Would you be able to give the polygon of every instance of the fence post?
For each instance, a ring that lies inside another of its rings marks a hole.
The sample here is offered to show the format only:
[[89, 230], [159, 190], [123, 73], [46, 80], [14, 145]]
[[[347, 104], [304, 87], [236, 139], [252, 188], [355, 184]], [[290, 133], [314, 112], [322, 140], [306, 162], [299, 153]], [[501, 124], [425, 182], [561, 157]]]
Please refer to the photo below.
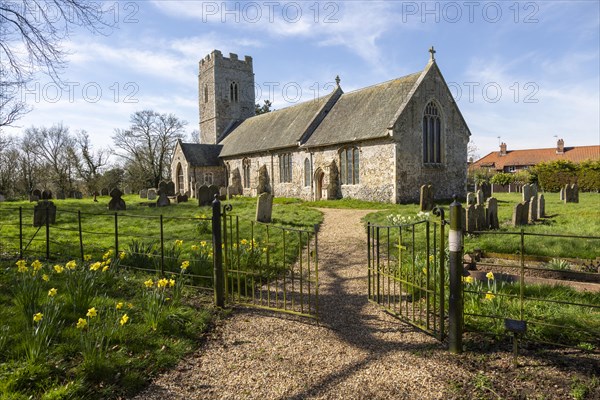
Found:
[[23, 259], [23, 228], [22, 211], [22, 207], [19, 207], [19, 245], [20, 255], [20, 259]]
[[45, 217], [46, 237], [46, 260], [50, 260], [50, 233], [49, 212], [49, 206], [47, 201], [45, 204]]
[[81, 212], [82, 211], [78, 210], [78, 228], [79, 238], [80, 250], [81, 260], [83, 264], [85, 258], [84, 255], [83, 239], [82, 234], [82, 227], [81, 216]]
[[213, 258], [214, 290], [214, 299], [216, 307], [224, 307], [224, 285], [223, 272], [222, 247], [221, 224], [221, 204], [216, 194], [214, 200], [212, 203], [212, 224]]
[[118, 214], [119, 213], [115, 212], [114, 217], [114, 222], [115, 242], [115, 246], [114, 257], [118, 257], [119, 248], [118, 233]]
[[160, 218], [160, 249], [161, 253], [160, 264], [161, 276], [164, 276], [164, 235], [163, 220], [163, 216], [161, 213]]
[[462, 207], [455, 197], [450, 206], [449, 253], [449, 292], [449, 330], [448, 334], [449, 340], [449, 348], [450, 352], [458, 354], [462, 352], [463, 305], [462, 278], [463, 269], [462, 262], [462, 253], [463, 249], [462, 240]]

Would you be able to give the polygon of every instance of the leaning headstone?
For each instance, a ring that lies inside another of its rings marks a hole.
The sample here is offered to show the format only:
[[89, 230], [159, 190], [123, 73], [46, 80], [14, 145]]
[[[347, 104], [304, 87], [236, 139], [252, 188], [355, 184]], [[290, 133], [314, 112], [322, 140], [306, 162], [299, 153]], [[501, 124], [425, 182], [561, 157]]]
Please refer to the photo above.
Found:
[[152, 188], [151, 188], [147, 190], [147, 199], [150, 200], [155, 200], [157, 197], [157, 193], [156, 189]]
[[487, 220], [486, 216], [486, 212], [484, 204], [478, 204], [474, 206], [476, 218], [476, 230], [480, 231], [487, 230], [486, 221]]
[[531, 191], [531, 187], [529, 184], [525, 184], [522, 188], [522, 199], [525, 203], [525, 201], [529, 201], [532, 195]]
[[475, 210], [475, 205], [471, 205], [473, 204], [467, 206], [465, 219], [466, 221], [465, 228], [467, 232], [472, 232], [476, 230], [477, 218]]
[[514, 207], [511, 221], [513, 226], [518, 226], [522, 225], [523, 204], [521, 203], [517, 203]]
[[109, 195], [109, 191], [108, 188], [105, 188], [101, 189], [101, 193], [100, 191], [101, 196], [107, 196]]
[[108, 204], [108, 209], [112, 211], [119, 211], [126, 210], [126, 205], [125, 201], [121, 198], [123, 194], [119, 189], [115, 188], [110, 192], [111, 199]]
[[211, 204], [215, 197], [216, 196], [214, 195], [219, 196], [220, 190], [219, 192], [219, 187], [215, 185], [210, 185], [208, 188], [210, 200]]
[[560, 195], [560, 201], [565, 201], [565, 188], [561, 188], [560, 191], [559, 197]]
[[432, 185], [422, 185], [420, 189], [420, 211], [431, 211], [434, 207], [434, 198], [433, 189]]
[[539, 194], [537, 202], [538, 202], [537, 207], [537, 215], [538, 219], [544, 218], [545, 216], [545, 199], [543, 194]]
[[203, 185], [198, 188], [196, 196], [198, 200], [198, 205], [201, 206], [206, 206], [210, 205], [214, 198], [210, 197], [209, 187], [205, 185]]
[[41, 192], [41, 200], [48, 200], [52, 199], [52, 192], [49, 190], [45, 190]]
[[475, 204], [476, 202], [476, 197], [475, 193], [471, 192], [470, 192], [468, 193], [467, 194], [466, 201], [467, 205]]
[[56, 207], [52, 201], [39, 201], [34, 208], [34, 213], [33, 226], [36, 227], [44, 226], [47, 219], [49, 224], [54, 224], [56, 221]]
[[157, 207], [165, 207], [170, 205], [170, 201], [167, 195], [167, 191], [166, 188], [164, 189], [160, 189], [159, 191], [159, 195], [158, 199], [156, 203]]
[[263, 193], [258, 196], [257, 202], [256, 215], [256, 221], [259, 222], [270, 223], [272, 219], [272, 210], [273, 196], [269, 193]]
[[491, 185], [487, 182], [482, 182], [480, 185], [479, 189], [482, 191], [484, 198], [485, 199], [486, 199], [492, 196], [492, 194]]
[[493, 197], [489, 197], [486, 202], [487, 226], [491, 229], [499, 229], [498, 206], [497, 199]]
[[531, 196], [535, 196], [537, 199], [538, 192], [538, 188], [536, 184], [534, 183], [535, 184], [530, 184]]
[[527, 201], [521, 203], [522, 205], [521, 221], [521, 225], [527, 225], [529, 220], [528, 216], [529, 206], [529, 202]]
[[266, 193], [271, 193], [271, 188], [269, 182], [270, 181], [267, 168], [266, 165], [262, 165], [259, 169], [258, 173], [258, 177], [257, 194]]
[[39, 201], [41, 198], [41, 191], [38, 189], [33, 189], [29, 197], [30, 202]]
[[532, 196], [529, 202], [528, 219], [529, 222], [533, 222], [537, 220], [537, 216], [538, 212], [537, 210], [538, 200], [536, 196]]
[[143, 189], [139, 191], [139, 197], [143, 199], [147, 199], [148, 194], [148, 190], [147, 189]]
[[166, 186], [167, 194], [167, 196], [175, 196], [175, 184], [173, 181], [169, 181]]
[[483, 205], [485, 200], [484, 196], [483, 191], [479, 190], [476, 193], [476, 204], [479, 205]]

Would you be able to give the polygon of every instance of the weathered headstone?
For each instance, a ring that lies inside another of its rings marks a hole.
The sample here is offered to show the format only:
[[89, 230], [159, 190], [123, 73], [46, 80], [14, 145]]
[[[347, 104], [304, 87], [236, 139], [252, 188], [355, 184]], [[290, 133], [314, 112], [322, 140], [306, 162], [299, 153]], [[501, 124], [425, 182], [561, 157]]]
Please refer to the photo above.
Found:
[[33, 189], [31, 193], [29, 198], [30, 202], [39, 201], [41, 198], [41, 191], [38, 189]]
[[157, 197], [157, 193], [156, 189], [153, 188], [149, 188], [147, 191], [147, 199], [150, 200], [155, 200]]
[[65, 200], [66, 198], [64, 191], [58, 191], [56, 194], [56, 199], [59, 200]]
[[167, 196], [175, 196], [175, 184], [173, 181], [169, 181], [167, 184], [166, 188], [167, 192]]
[[434, 207], [434, 199], [433, 186], [429, 184], [430, 185], [422, 185], [420, 189], [420, 211], [431, 211]]
[[227, 187], [219, 187], [219, 195], [220, 199], [226, 199], [227, 197]]
[[524, 184], [522, 188], [522, 199], [525, 203], [525, 201], [529, 201], [532, 195], [531, 185], [527, 184]]
[[132, 194], [132, 190], [130, 186], [128, 185], [124, 187], [124, 194], [129, 195], [131, 195]]
[[259, 169], [258, 173], [258, 177], [257, 194], [259, 195], [262, 193], [271, 193], [271, 188], [269, 182], [269, 178], [268, 171], [266, 165], [262, 165]]
[[528, 216], [529, 206], [529, 202], [527, 201], [521, 203], [522, 205], [521, 221], [521, 225], [527, 225], [529, 220]]
[[105, 188], [101, 189], [101, 193], [100, 191], [101, 196], [108, 196], [109, 194], [109, 190], [108, 188]]
[[207, 206], [211, 204], [214, 199], [214, 198], [210, 196], [209, 187], [205, 185], [203, 185], [198, 188], [196, 196], [198, 200], [198, 205], [201, 206]]
[[545, 199], [543, 194], [540, 194], [538, 197], [538, 203], [537, 207], [538, 219], [545, 217]]
[[471, 192], [467, 193], [466, 201], [467, 205], [475, 204], [477, 199], [475, 193]]
[[157, 207], [165, 207], [170, 205], [170, 201], [167, 195], [167, 191], [166, 187], [162, 189], [159, 189], [159, 195], [158, 199], [156, 203]]
[[41, 192], [41, 200], [51, 200], [52, 198], [52, 192], [49, 190], [45, 190]]
[[538, 201], [537, 196], [532, 196], [529, 202], [528, 219], [529, 222], [533, 222], [537, 220], [537, 213], [538, 215], [537, 209]]
[[485, 200], [484, 196], [483, 191], [479, 190], [477, 190], [476, 195], [476, 204], [479, 205], [483, 205]]
[[269, 223], [272, 219], [272, 210], [273, 196], [269, 193], [263, 193], [258, 196], [257, 202], [256, 215], [256, 221], [261, 222]]
[[237, 195], [241, 195], [243, 191], [242, 184], [241, 175], [239, 169], [240, 168], [236, 168], [232, 171], [231, 176], [231, 182], [229, 186], [227, 188], [227, 193], [228, 197], [234, 196]]
[[216, 196], [214, 195], [219, 196], [219, 187], [215, 185], [210, 185], [208, 188], [209, 195], [211, 204], [215, 197]]
[[166, 191], [167, 187], [167, 182], [165, 181], [160, 181], [158, 185], [158, 192], [156, 192], [160, 195], [161, 190]]
[[560, 195], [560, 201], [565, 201], [565, 188], [561, 188], [560, 191], [559, 197]]
[[486, 221], [487, 220], [486, 215], [486, 210], [484, 204], [478, 204], [474, 206], [476, 218], [476, 230], [480, 231], [487, 230]]
[[113, 188], [110, 193], [111, 199], [108, 204], [108, 209], [112, 211], [117, 211], [126, 210], [126, 204], [124, 200], [120, 197], [124, 194], [118, 189], [116, 188]]
[[49, 224], [54, 224], [56, 221], [56, 207], [52, 201], [39, 201], [34, 208], [34, 213], [33, 226], [36, 227], [44, 226], [47, 219]]
[[538, 190], [537, 184], [533, 183], [535, 184], [530, 184], [531, 196], [535, 196], [537, 200]]
[[146, 189], [141, 189], [139, 192], [139, 197], [143, 199], [147, 199], [148, 194], [148, 190]]
[[514, 207], [511, 221], [513, 226], [519, 226], [522, 224], [523, 204], [521, 203], [517, 203]]
[[567, 185], [569, 184], [565, 185], [565, 200], [564, 198], [565, 203], [578, 203], [579, 201], [579, 193], [577, 184], [575, 184]]
[[188, 196], [185, 194], [180, 194], [176, 196], [176, 202], [179, 203], [188, 202]]
[[489, 197], [486, 202], [487, 210], [486, 209], [487, 219], [487, 224], [490, 229], [499, 229], [498, 206], [497, 199], [494, 197]]
[[476, 230], [477, 220], [476, 212], [475, 209], [475, 205], [472, 205], [472, 204], [467, 206], [466, 211], [466, 215], [465, 217], [466, 221], [465, 228], [467, 232], [472, 232]]
[[491, 185], [487, 182], [482, 182], [480, 185], [479, 189], [483, 192], [484, 199], [486, 199], [492, 196], [492, 194]]

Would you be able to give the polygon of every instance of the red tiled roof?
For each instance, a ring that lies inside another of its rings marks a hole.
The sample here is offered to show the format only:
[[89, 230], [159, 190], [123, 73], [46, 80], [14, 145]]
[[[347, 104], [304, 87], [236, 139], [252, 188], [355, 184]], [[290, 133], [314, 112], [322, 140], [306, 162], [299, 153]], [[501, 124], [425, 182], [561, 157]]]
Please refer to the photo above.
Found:
[[499, 151], [492, 152], [472, 164], [471, 168], [493, 167], [497, 170], [503, 170], [505, 166], [531, 166], [543, 162], [559, 160], [568, 160], [577, 163], [587, 160], [600, 160], [600, 146], [580, 146], [576, 147], [565, 147], [563, 154], [557, 154], [556, 148], [535, 149], [517, 150], [507, 151], [506, 154], [501, 156]]

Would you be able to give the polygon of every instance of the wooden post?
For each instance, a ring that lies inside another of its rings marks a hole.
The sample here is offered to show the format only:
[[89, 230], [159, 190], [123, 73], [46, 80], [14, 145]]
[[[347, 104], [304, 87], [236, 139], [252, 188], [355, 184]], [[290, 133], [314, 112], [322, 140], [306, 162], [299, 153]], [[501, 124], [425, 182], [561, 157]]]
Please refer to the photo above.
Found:
[[449, 297], [449, 351], [456, 354], [462, 353], [462, 329], [463, 321], [462, 274], [463, 270], [462, 263], [463, 240], [462, 235], [462, 207], [454, 196], [454, 200], [450, 207], [449, 253], [449, 261], [450, 277], [449, 288], [450, 292]]
[[224, 307], [224, 286], [223, 271], [222, 246], [221, 223], [221, 204], [218, 198], [216, 194], [212, 204], [212, 220], [213, 254], [213, 265], [214, 287], [214, 299], [216, 307]]

